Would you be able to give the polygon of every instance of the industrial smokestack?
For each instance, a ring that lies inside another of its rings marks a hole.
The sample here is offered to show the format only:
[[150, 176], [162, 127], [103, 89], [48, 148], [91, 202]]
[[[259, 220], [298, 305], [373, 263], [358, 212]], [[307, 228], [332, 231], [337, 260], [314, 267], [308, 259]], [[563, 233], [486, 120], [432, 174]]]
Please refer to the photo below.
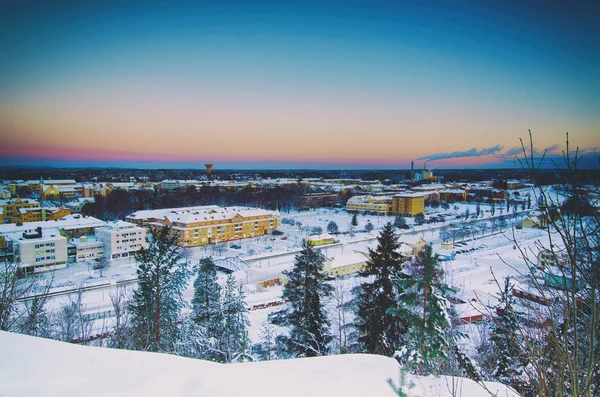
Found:
[[424, 170], [428, 169], [427, 168], [427, 162], [425, 159], [424, 166]]

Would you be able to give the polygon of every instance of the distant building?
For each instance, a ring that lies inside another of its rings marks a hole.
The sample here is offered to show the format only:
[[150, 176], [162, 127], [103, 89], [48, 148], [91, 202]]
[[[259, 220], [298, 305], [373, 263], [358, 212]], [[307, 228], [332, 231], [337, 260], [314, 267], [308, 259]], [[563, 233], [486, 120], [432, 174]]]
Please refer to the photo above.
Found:
[[462, 202], [466, 201], [467, 195], [466, 191], [461, 189], [446, 189], [438, 191], [440, 200], [446, 202]]
[[346, 204], [347, 211], [352, 212], [360, 212], [377, 214], [382, 215], [393, 215], [412, 216], [424, 212], [424, 204], [425, 194], [421, 193], [400, 193], [393, 196], [354, 196], [349, 199]]
[[[35, 208], [40, 209], [40, 204], [37, 200], [16, 198], [14, 199], [4, 200], [0, 200], [0, 208], [3, 212], [3, 221], [9, 223], [22, 223], [22, 213], [21, 209], [31, 209]], [[39, 219], [41, 221], [41, 214]]]
[[346, 204], [346, 210], [350, 212], [370, 213], [384, 215], [389, 215], [392, 211], [392, 196], [377, 196], [365, 195], [363, 196], [354, 196], [349, 199]]
[[507, 189], [519, 189], [523, 187], [524, 186], [522, 181], [518, 180], [507, 180]]
[[299, 195], [299, 204], [301, 208], [311, 208], [327, 206], [331, 206], [340, 204], [340, 193], [310, 193], [310, 194]]

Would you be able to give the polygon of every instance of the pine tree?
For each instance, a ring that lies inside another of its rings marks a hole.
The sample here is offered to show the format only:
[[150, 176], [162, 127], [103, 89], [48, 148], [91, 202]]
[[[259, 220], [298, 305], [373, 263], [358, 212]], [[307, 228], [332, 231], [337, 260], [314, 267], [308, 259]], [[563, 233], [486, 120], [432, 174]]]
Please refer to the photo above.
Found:
[[276, 351], [275, 339], [276, 337], [275, 328], [268, 319], [261, 324], [259, 336], [261, 341], [254, 347], [260, 360], [265, 360], [267, 361], [276, 359], [275, 349]]
[[392, 311], [401, 319], [407, 321], [410, 329], [406, 337], [405, 343], [395, 355], [403, 363], [413, 367], [423, 374], [428, 374], [436, 371], [438, 359], [447, 359], [449, 344], [444, 331], [451, 327], [449, 308], [449, 303], [445, 297], [448, 292], [453, 290], [441, 281], [442, 272], [438, 263], [438, 256], [433, 254], [431, 246], [427, 244], [410, 264], [407, 270], [410, 277], [396, 280], [399, 288], [404, 290], [398, 297], [398, 308]]
[[288, 356], [309, 357], [325, 355], [329, 352], [329, 344], [332, 338], [329, 329], [330, 324], [324, 306], [324, 300], [331, 295], [332, 287], [324, 281], [328, 275], [323, 271], [324, 261], [324, 256], [304, 240], [302, 251], [296, 255], [293, 270], [284, 272], [289, 280], [284, 289], [283, 298], [288, 301], [287, 307], [272, 316], [273, 323], [280, 326], [285, 326], [289, 328], [289, 336], [282, 335], [278, 337], [279, 342], [284, 345]]
[[135, 258], [139, 265], [137, 270], [138, 282], [138, 287], [134, 293], [129, 307], [132, 322], [134, 343], [135, 349], [154, 351], [173, 351], [180, 336], [177, 327], [181, 310], [185, 305], [182, 294], [187, 282], [189, 275], [185, 261], [181, 261], [182, 257], [180, 248], [176, 244], [177, 236], [170, 233], [170, 228], [166, 227], [159, 230], [153, 230], [148, 248], [144, 248], [135, 253]]
[[490, 344], [491, 353], [488, 358], [482, 365], [491, 376], [492, 379], [508, 384], [522, 391], [524, 386], [523, 380], [524, 376], [524, 355], [521, 347], [517, 342], [515, 334], [519, 332], [519, 326], [512, 291], [513, 286], [510, 281], [510, 277], [506, 277], [500, 296], [500, 300], [496, 308], [496, 315], [491, 323]]
[[201, 351], [200, 356], [206, 360], [220, 361], [224, 360], [222, 352], [221, 339], [223, 320], [223, 315], [221, 307], [221, 288], [217, 281], [217, 271], [212, 257], [201, 258], [197, 271], [197, 276], [194, 282], [194, 295], [192, 299], [192, 316], [194, 323], [202, 330], [195, 333], [202, 333], [205, 338], [205, 340], [200, 349]]
[[358, 224], [357, 214], [355, 212], [352, 217], [351, 224], [352, 226], [356, 227]]
[[247, 315], [247, 308], [241, 287], [237, 287], [235, 278], [230, 274], [227, 279], [225, 288], [222, 295], [222, 314], [223, 318], [222, 341], [225, 362], [255, 361], [250, 352], [251, 348], [247, 330], [249, 323]]
[[369, 249], [369, 258], [365, 271], [359, 274], [364, 277], [369, 277], [369, 280], [352, 290], [355, 296], [353, 303], [357, 310], [354, 325], [358, 332], [357, 341], [357, 350], [363, 352], [391, 356], [402, 341], [403, 335], [406, 331], [406, 326], [402, 320], [393, 315], [388, 311], [396, 307], [396, 295], [399, 291], [394, 283], [393, 279], [405, 277], [402, 272], [404, 257], [397, 251], [400, 245], [391, 223], [386, 223], [378, 239], [378, 247], [374, 250]]

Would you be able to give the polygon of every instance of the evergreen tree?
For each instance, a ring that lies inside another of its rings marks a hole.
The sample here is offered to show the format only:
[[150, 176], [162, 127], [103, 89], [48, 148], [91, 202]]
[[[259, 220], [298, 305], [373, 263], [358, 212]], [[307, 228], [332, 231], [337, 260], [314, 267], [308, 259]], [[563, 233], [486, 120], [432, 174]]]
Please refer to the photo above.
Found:
[[223, 318], [221, 307], [221, 288], [217, 281], [217, 271], [212, 257], [201, 258], [197, 271], [197, 276], [194, 282], [194, 295], [192, 299], [192, 317], [195, 324], [202, 329], [196, 333], [201, 332], [206, 339], [200, 348], [200, 356], [205, 359], [216, 361], [223, 361], [223, 357], [221, 347], [221, 338]]
[[339, 232], [339, 228], [336, 222], [332, 221], [330, 221], [327, 225], [327, 229], [328, 233], [332, 234], [336, 234]]
[[230, 274], [227, 279], [225, 288], [223, 292], [222, 301], [223, 316], [222, 343], [225, 362], [255, 361], [250, 352], [251, 348], [247, 330], [249, 323], [247, 315], [247, 308], [241, 287], [237, 287], [235, 278]]
[[267, 361], [271, 360], [276, 359], [276, 348], [275, 339], [276, 337], [275, 328], [268, 319], [263, 322], [261, 326], [259, 335], [260, 339], [260, 343], [259, 343], [254, 347], [260, 360], [264, 360]]
[[410, 329], [406, 337], [405, 343], [396, 354], [397, 358], [402, 362], [417, 369], [422, 373], [428, 374], [436, 371], [438, 358], [447, 359], [449, 345], [444, 331], [450, 327], [449, 303], [445, 297], [452, 289], [442, 282], [441, 278], [442, 274], [438, 261], [438, 256], [433, 254], [431, 246], [427, 244], [410, 264], [407, 270], [409, 277], [395, 280], [400, 288], [404, 290], [398, 297], [398, 308], [391, 311], [401, 319], [407, 321]]
[[352, 226], [356, 227], [358, 224], [357, 214], [355, 212], [352, 217], [351, 224]]
[[325, 257], [305, 241], [303, 241], [303, 250], [296, 255], [293, 270], [284, 272], [289, 280], [284, 289], [283, 298], [288, 301], [287, 308], [273, 314], [272, 320], [274, 324], [289, 327], [289, 335], [282, 335], [277, 338], [284, 347], [288, 355], [300, 357], [304, 356], [308, 357], [326, 355], [329, 350], [329, 344], [332, 338], [329, 331], [330, 324], [325, 310], [323, 301], [331, 295], [332, 287], [325, 282], [327, 275], [323, 269]]
[[397, 228], [402, 229], [406, 227], [407, 223], [406, 218], [402, 216], [399, 215], [395, 217], [394, 222], [394, 226]]
[[491, 378], [514, 387], [519, 391], [523, 391], [524, 383], [524, 355], [521, 347], [517, 342], [515, 334], [519, 332], [519, 326], [512, 293], [513, 286], [510, 281], [510, 277], [506, 277], [500, 296], [500, 300], [496, 308], [496, 315], [491, 323], [490, 344], [490, 351], [485, 361], [481, 363], [482, 367], [487, 371]]
[[363, 352], [391, 356], [396, 349], [402, 342], [403, 335], [406, 331], [406, 326], [402, 320], [393, 315], [388, 311], [396, 307], [396, 295], [399, 291], [397, 287], [392, 280], [405, 277], [401, 270], [405, 258], [397, 251], [400, 245], [391, 223], [386, 223], [378, 239], [378, 247], [374, 250], [369, 249], [369, 257], [365, 271], [359, 274], [363, 277], [368, 277], [368, 281], [364, 282], [353, 290], [354, 296], [353, 304], [357, 310], [354, 325], [358, 333], [357, 340], [357, 350]]
[[166, 227], [159, 230], [153, 230], [148, 248], [143, 248], [135, 254], [135, 258], [139, 265], [137, 270], [138, 282], [138, 287], [134, 293], [129, 307], [131, 315], [134, 343], [134, 347], [141, 350], [172, 352], [180, 336], [177, 327], [181, 309], [186, 305], [181, 294], [186, 285], [189, 275], [185, 261], [181, 261], [182, 257], [180, 248], [176, 244], [177, 236], [171, 234], [170, 228]]

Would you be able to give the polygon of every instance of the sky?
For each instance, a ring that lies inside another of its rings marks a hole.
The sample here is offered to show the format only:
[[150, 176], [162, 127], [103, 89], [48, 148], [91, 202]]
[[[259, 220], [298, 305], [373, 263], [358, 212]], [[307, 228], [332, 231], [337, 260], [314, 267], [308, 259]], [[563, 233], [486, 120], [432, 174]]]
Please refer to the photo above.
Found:
[[514, 167], [514, 157], [531, 129], [536, 152], [555, 156], [565, 149], [565, 132], [569, 132], [570, 148], [579, 147], [588, 167], [598, 168], [600, 161], [600, 2], [510, 1], [340, 1], [204, 1], [200, 2], [104, 1], [17, 1], [4, 1], [0, 15], [0, 165], [93, 166], [160, 168], [196, 168], [209, 161], [218, 168], [330, 168], [334, 169], [409, 168], [412, 160], [416, 167], [446, 168]]

